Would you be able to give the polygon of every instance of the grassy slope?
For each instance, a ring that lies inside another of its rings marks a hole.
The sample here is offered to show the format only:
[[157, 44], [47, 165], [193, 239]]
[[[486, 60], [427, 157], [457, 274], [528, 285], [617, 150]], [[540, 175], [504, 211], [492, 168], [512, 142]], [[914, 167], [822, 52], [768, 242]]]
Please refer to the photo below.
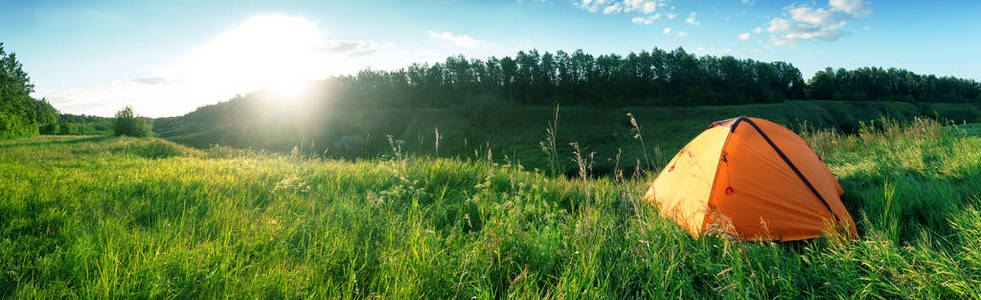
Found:
[[860, 135], [844, 136], [822, 131], [803, 134], [823, 156], [846, 189], [845, 200], [859, 224], [863, 239], [851, 241], [835, 237], [797, 244], [741, 243], [712, 238], [694, 240], [639, 199], [645, 179], [617, 183], [607, 179], [572, 180], [551, 178], [515, 167], [476, 161], [418, 158], [405, 161], [325, 161], [253, 154], [225, 149], [204, 153], [157, 140], [95, 137], [42, 137], [0, 142], [0, 296], [84, 297], [125, 296], [176, 297], [223, 295], [242, 297], [297, 296], [364, 296], [460, 298], [575, 296], [614, 298], [649, 296], [693, 298], [710, 297], [756, 298], [826, 296], [907, 296], [917, 298], [971, 298], [981, 293], [981, 215], [975, 208], [981, 201], [981, 139], [925, 121], [903, 129], [893, 125], [862, 128]]
[[[789, 101], [784, 103], [729, 106], [669, 107], [562, 107], [558, 137], [559, 154], [568, 157], [572, 150], [567, 143], [576, 142], [585, 148], [586, 153], [595, 152], [595, 173], [610, 174], [617, 164], [615, 155], [622, 149], [620, 169], [633, 170], [638, 160], [645, 161], [641, 146], [633, 137], [626, 113], [634, 114], [642, 129], [650, 159], [656, 161], [658, 150], [666, 154], [659, 157], [665, 160], [712, 122], [741, 115], [760, 117], [791, 125], [802, 122], [823, 127], [840, 128], [850, 132], [858, 128], [860, 122], [875, 119], [885, 115], [907, 120], [918, 115], [939, 115], [956, 121], [981, 122], [981, 104], [917, 104], [901, 102]], [[323, 153], [325, 147], [332, 156], [351, 157], [353, 152], [369, 158], [392, 154], [385, 135], [391, 135], [406, 142], [401, 146], [407, 153], [432, 154], [434, 150], [435, 130], [437, 126], [443, 137], [440, 144], [440, 155], [486, 159], [489, 147], [496, 161], [504, 163], [505, 154], [510, 161], [518, 161], [530, 169], [546, 169], [548, 165], [538, 144], [544, 137], [546, 124], [551, 120], [553, 107], [499, 105], [474, 109], [468, 107], [445, 109], [397, 109], [377, 111], [352, 111], [334, 116], [337, 135], [363, 139], [364, 143], [345, 144], [336, 140], [325, 142], [323, 137], [302, 142], [280, 140], [283, 135], [275, 134], [277, 142], [269, 145], [252, 145], [287, 152], [296, 144], [310, 151], [309, 143], [313, 142], [312, 152]], [[185, 124], [181, 127], [154, 129], [164, 138], [197, 147], [206, 147], [216, 143], [244, 147], [250, 145], [222, 137], [222, 132], [233, 133], [238, 132], [237, 126], [226, 124]], [[565, 159], [558, 161], [567, 174], [575, 173], [575, 164]], [[209, 128], [205, 130], [193, 130], [193, 128]]]

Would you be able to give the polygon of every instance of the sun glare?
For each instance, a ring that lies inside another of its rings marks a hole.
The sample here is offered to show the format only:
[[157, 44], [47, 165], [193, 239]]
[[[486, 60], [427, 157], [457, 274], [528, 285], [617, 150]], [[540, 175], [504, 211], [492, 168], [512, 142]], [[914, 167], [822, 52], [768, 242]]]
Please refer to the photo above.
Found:
[[281, 83], [283, 84], [272, 85], [267, 88], [270, 93], [274, 95], [279, 96], [287, 97], [296, 96], [302, 92], [303, 86], [302, 84], [290, 83]]
[[205, 91], [223, 90], [237, 93], [251, 91], [265, 91], [271, 96], [285, 100], [298, 98], [304, 94], [308, 82], [328, 76], [332, 57], [326, 49], [327, 41], [323, 32], [317, 28], [316, 24], [306, 19], [281, 15], [270, 15], [254, 17], [214, 38], [202, 47], [195, 50], [182, 65], [177, 68], [181, 72], [188, 72], [197, 84], [196, 90]]
[[305, 81], [300, 80], [296, 81], [285, 81], [270, 85], [266, 87], [266, 91], [277, 100], [284, 101], [294, 101], [299, 99], [306, 95], [307, 85]]

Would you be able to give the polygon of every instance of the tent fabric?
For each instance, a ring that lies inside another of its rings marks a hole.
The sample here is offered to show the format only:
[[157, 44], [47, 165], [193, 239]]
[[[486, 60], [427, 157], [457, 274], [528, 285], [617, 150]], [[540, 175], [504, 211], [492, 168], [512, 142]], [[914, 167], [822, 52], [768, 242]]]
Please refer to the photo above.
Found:
[[740, 117], [716, 122], [690, 142], [669, 162], [650, 186], [644, 198], [657, 204], [662, 213], [679, 223], [693, 236], [700, 237], [710, 230], [719, 230], [747, 240], [799, 240], [820, 237], [829, 224], [847, 228], [852, 235], [857, 235], [854, 222], [840, 199], [843, 191], [833, 174], [802, 138], [783, 126], [763, 119]]
[[672, 189], [664, 189], [661, 199], [665, 199], [660, 204], [662, 210], [670, 211], [674, 215], [687, 221], [681, 223], [690, 232], [700, 232], [704, 224], [700, 221], [705, 218], [705, 207], [708, 203], [714, 180], [716, 176], [718, 164], [718, 155], [722, 150], [725, 141], [725, 137], [729, 135], [729, 129], [720, 127], [707, 130], [693, 140], [674, 157], [669, 165], [674, 169], [666, 172], [674, 174], [684, 174], [684, 176], [665, 176], [659, 184], [676, 187]]

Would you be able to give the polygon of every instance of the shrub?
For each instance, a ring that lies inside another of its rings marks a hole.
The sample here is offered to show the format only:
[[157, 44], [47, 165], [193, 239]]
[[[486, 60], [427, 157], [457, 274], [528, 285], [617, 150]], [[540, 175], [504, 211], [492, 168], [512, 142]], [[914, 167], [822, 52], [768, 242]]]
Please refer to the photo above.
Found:
[[38, 134], [37, 129], [32, 123], [26, 122], [19, 116], [15, 114], [7, 114], [1, 111], [0, 112], [0, 139], [28, 136], [34, 136]]
[[127, 106], [123, 109], [115, 114], [115, 118], [113, 121], [113, 134], [117, 136], [122, 135], [136, 137], [143, 137], [150, 136], [151, 134], [150, 126], [144, 118], [136, 115], [131, 106]]

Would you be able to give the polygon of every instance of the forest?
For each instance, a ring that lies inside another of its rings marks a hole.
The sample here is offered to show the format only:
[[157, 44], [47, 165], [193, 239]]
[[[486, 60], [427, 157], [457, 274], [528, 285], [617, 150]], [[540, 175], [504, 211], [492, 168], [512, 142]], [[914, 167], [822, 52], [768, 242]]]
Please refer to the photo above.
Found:
[[891, 68], [887, 69], [870, 67], [859, 68], [854, 70], [838, 69], [834, 70], [830, 67], [816, 73], [809, 81], [807, 96], [812, 99], [824, 99], [862, 101], [869, 100], [892, 101], [921, 102], [981, 102], [981, 86], [978, 82], [951, 77], [938, 77], [934, 75], [921, 75], [903, 69]]
[[[392, 71], [365, 69], [353, 75], [336, 76], [313, 83], [306, 100], [312, 102], [310, 110], [326, 113], [323, 109], [437, 108], [471, 106], [476, 108], [502, 105], [549, 105], [560, 103], [564, 105], [617, 107], [626, 106], [691, 106], [771, 103], [800, 99], [822, 100], [981, 103], [981, 83], [970, 79], [917, 74], [904, 69], [867, 67], [850, 70], [826, 68], [805, 81], [799, 69], [786, 62], [765, 62], [728, 56], [695, 55], [680, 48], [669, 51], [656, 48], [638, 53], [592, 55], [580, 50], [569, 52], [518, 51], [514, 56], [490, 57], [482, 60], [456, 55], [436, 63], [417, 63]], [[15, 54], [5, 52], [0, 44], [0, 135], [6, 138], [46, 134], [107, 134], [111, 126], [110, 118], [61, 114], [45, 100], [31, 98], [34, 87]], [[156, 119], [165, 129], [173, 131], [182, 126], [180, 119], [195, 122], [197, 126], [211, 127], [226, 119], [249, 119], [243, 113], [250, 110], [237, 100], [263, 98], [262, 93], [253, 93], [222, 103], [204, 106], [182, 117]], [[185, 132], [206, 130], [181, 128]]]
[[355, 75], [334, 77], [319, 83], [323, 90], [332, 91], [335, 102], [352, 106], [374, 105], [396, 107], [445, 107], [465, 102], [481, 95], [504, 99], [515, 104], [549, 105], [554, 104], [622, 106], [635, 105], [676, 106], [722, 105], [777, 102], [793, 99], [876, 101], [955, 102], [981, 102], [981, 84], [973, 80], [917, 74], [903, 69], [868, 67], [851, 70], [829, 68], [816, 74], [806, 83], [797, 67], [785, 62], [764, 62], [727, 56], [696, 55], [681, 48], [670, 51], [656, 48], [626, 55], [609, 54], [594, 56], [579, 50], [569, 53], [562, 51], [554, 52], [520, 51], [513, 57], [470, 59], [463, 56], [448, 57], [443, 63], [418, 64], [392, 71], [364, 70]]

